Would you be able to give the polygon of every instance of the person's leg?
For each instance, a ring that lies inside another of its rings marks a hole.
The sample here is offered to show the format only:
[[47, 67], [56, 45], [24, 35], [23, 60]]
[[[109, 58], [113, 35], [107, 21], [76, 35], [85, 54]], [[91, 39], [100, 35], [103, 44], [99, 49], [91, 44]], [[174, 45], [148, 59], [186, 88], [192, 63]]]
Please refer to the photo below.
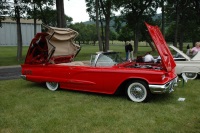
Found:
[[126, 52], [126, 62], [128, 59], [128, 52]]
[[131, 59], [134, 60], [133, 51], [131, 51], [130, 55], [131, 53]]

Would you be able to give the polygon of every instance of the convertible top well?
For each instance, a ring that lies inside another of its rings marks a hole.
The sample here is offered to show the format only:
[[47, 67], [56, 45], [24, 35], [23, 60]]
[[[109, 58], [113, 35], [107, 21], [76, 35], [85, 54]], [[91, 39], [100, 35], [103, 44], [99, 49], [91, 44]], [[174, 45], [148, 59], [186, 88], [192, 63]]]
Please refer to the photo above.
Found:
[[43, 33], [37, 33], [37, 35], [33, 39], [30, 45], [29, 51], [28, 51], [25, 63], [29, 64], [36, 64], [53, 63], [57, 64], [58, 63], [68, 62], [72, 61], [81, 48], [80, 46], [74, 43], [74, 40], [77, 36], [78, 34], [79, 33], [69, 28], [59, 28], [47, 26], [44, 26], [47, 28], [47, 32]]

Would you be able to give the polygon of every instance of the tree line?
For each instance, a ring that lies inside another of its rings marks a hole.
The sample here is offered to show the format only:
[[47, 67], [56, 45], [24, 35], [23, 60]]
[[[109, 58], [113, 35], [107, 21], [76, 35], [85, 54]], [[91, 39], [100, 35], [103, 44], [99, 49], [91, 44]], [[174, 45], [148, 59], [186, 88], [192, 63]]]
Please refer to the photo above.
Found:
[[[139, 41], [144, 41], [148, 42], [152, 49], [155, 50], [152, 44], [147, 31], [143, 22], [147, 22], [153, 25], [158, 25], [160, 28], [167, 42], [173, 42], [173, 45], [177, 47], [182, 50], [183, 48], [183, 42], [191, 42], [194, 44], [195, 42], [200, 40], [200, 1], [198, 0], [129, 0], [85, 0], [87, 9], [87, 13], [89, 14], [90, 20], [94, 22], [93, 24], [78, 23], [72, 24], [73, 18], [64, 14], [64, 7], [63, 0], [23, 0], [19, 1], [15, 0], [13, 1], [14, 5], [8, 3], [6, 6], [4, 5], [6, 0], [0, 0], [0, 21], [4, 18], [6, 10], [8, 15], [15, 19], [17, 23], [18, 43], [18, 59], [22, 58], [21, 57], [22, 42], [20, 30], [20, 18], [29, 18], [34, 19], [35, 24], [37, 19], [42, 20], [42, 22], [46, 24], [51, 26], [64, 27], [69, 27], [79, 32], [78, 38], [76, 40], [80, 43], [78, 44], [85, 43], [91, 41], [99, 46], [100, 51], [109, 51], [109, 44], [110, 40], [117, 40], [126, 42], [127, 41], [134, 40], [134, 53], [138, 53], [138, 45]], [[161, 15], [156, 15], [158, 9], [161, 9]], [[120, 12], [120, 15], [116, 16], [114, 12]], [[52, 8], [56, 5], [56, 9]]]

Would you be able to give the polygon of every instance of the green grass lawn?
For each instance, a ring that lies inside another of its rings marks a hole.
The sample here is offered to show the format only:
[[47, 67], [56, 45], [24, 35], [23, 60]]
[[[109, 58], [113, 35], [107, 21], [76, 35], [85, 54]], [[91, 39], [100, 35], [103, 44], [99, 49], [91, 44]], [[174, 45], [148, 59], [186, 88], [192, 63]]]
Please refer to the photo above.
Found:
[[[162, 95], [155, 95], [151, 101], [147, 103], [135, 103], [130, 101], [124, 96], [118, 96], [97, 94], [64, 90], [60, 90], [53, 92], [48, 90], [43, 84], [38, 84], [18, 79], [16, 80], [10, 80], [0, 81], [0, 132], [3, 133], [58, 133], [62, 132], [65, 133], [139, 133], [178, 133], [196, 133], [200, 131], [200, 98], [199, 79], [191, 80], [182, 87], [182, 82], [179, 82], [179, 85], [173, 93]], [[178, 101], [179, 97], [187, 98], [182, 102]]]
[[26, 56], [27, 51], [28, 47], [29, 46], [24, 46], [23, 48], [22, 55], [23, 57], [21, 61], [17, 61], [17, 47], [15, 46], [0, 46], [0, 66], [7, 66], [14, 65], [18, 65], [23, 63]]

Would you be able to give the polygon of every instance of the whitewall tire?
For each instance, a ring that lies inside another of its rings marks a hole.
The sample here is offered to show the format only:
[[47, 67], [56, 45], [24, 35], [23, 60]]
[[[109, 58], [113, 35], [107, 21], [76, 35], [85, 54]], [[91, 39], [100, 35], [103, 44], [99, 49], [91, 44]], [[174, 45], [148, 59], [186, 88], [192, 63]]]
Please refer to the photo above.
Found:
[[189, 79], [195, 79], [196, 78], [198, 74], [196, 73], [188, 72], [186, 72], [184, 73], [188, 80]]
[[56, 91], [58, 89], [59, 85], [57, 82], [46, 82], [46, 85], [48, 89], [52, 91]]
[[134, 102], [146, 102], [148, 101], [150, 96], [150, 92], [149, 90], [146, 82], [138, 80], [133, 81], [135, 80], [131, 81], [127, 84], [127, 95], [130, 100]]

